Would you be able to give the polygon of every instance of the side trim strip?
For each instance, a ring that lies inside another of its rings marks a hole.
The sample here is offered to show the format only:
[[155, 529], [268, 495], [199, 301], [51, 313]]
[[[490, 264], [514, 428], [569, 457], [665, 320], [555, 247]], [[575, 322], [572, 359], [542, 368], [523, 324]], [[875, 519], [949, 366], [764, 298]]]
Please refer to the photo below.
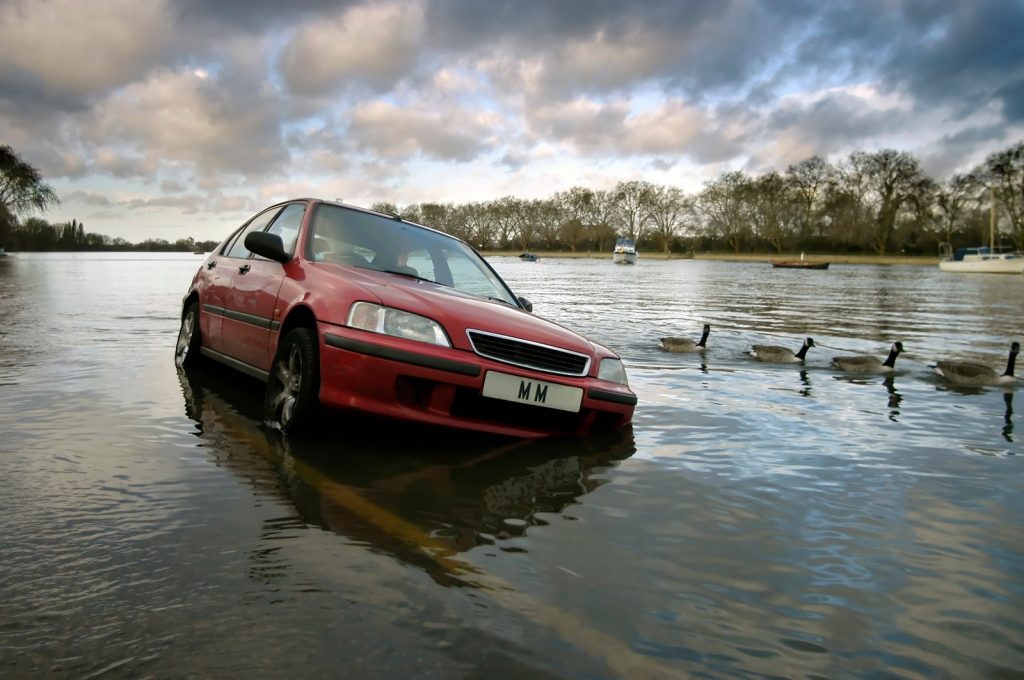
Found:
[[439, 370], [475, 377], [480, 376], [481, 370], [479, 366], [448, 359], [439, 358], [351, 339], [327, 333], [325, 337], [326, 344], [338, 348], [386, 359]]
[[270, 330], [278, 330], [281, 325], [281, 321], [277, 320], [249, 314], [233, 310], [229, 310], [223, 307], [208, 304], [204, 304], [202, 308], [205, 312], [220, 316]]
[[224, 317], [230, 319], [259, 327], [268, 329], [271, 327], [272, 319], [233, 310], [225, 309], [223, 313]]
[[588, 397], [597, 400], [628, 405], [636, 405], [639, 399], [634, 395], [627, 395], [616, 392], [608, 391], [594, 388], [588, 389]]
[[214, 350], [200, 346], [201, 354], [262, 381], [267, 382], [269, 378], [269, 373], [256, 367]]

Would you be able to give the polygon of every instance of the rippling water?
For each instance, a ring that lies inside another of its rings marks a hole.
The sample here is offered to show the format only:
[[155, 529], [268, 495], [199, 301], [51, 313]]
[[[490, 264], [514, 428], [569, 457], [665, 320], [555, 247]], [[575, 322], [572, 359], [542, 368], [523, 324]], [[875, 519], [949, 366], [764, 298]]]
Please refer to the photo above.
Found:
[[[1003, 368], [1010, 341], [1024, 333], [1024, 281], [1022, 277], [942, 274], [932, 267], [834, 266], [828, 271], [773, 270], [766, 264], [647, 260], [628, 268], [602, 260], [492, 260], [514, 289], [534, 301], [536, 313], [576, 328], [622, 353], [640, 401], [633, 428], [608, 439], [524, 443], [404, 432], [377, 422], [340, 419], [309, 440], [285, 441], [259, 424], [261, 386], [211, 365], [179, 375], [171, 362], [180, 299], [201, 258], [193, 255], [17, 255], [0, 261], [0, 636], [0, 674], [12, 677], [227, 676], [633, 678], [697, 675], [715, 677], [1007, 677], [1024, 675], [1024, 507], [1019, 393], [993, 388], [951, 390], [933, 378], [927, 364], [943, 356], [978, 360]], [[895, 376], [850, 378], [828, 368], [832, 355], [857, 352], [883, 356], [894, 339], [906, 345]], [[758, 364], [744, 354], [753, 342], [798, 346], [805, 335], [817, 341], [804, 368]], [[703, 322], [713, 326], [705, 356], [666, 354], [656, 347], [661, 335], [698, 336]]]

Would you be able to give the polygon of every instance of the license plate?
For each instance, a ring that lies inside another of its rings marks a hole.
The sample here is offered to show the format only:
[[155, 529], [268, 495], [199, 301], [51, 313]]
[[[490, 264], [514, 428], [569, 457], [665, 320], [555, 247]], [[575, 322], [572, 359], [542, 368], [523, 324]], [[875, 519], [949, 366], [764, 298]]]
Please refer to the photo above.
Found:
[[489, 371], [485, 377], [483, 391], [483, 396], [520, 403], [578, 413], [582, 401], [583, 389], [542, 381], [529, 379], [493, 371]]

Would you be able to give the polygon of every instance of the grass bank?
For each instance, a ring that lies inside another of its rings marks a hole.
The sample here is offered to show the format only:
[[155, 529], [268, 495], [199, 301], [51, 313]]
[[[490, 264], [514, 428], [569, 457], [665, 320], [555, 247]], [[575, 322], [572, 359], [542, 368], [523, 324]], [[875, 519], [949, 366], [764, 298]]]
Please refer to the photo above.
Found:
[[[803, 256], [806, 262], [827, 262], [834, 264], [899, 265], [913, 265], [936, 266], [940, 259], [935, 256], [873, 255], [855, 254], [815, 254]], [[692, 257], [681, 253], [641, 252], [640, 260], [684, 260], [688, 259], [750, 262], [769, 262], [775, 260], [800, 260], [800, 253], [774, 254], [736, 254], [720, 252], [696, 253]], [[574, 258], [611, 259], [611, 253], [598, 252], [542, 251], [532, 251], [540, 258]], [[484, 256], [500, 256], [517, 257], [522, 251], [483, 251]]]

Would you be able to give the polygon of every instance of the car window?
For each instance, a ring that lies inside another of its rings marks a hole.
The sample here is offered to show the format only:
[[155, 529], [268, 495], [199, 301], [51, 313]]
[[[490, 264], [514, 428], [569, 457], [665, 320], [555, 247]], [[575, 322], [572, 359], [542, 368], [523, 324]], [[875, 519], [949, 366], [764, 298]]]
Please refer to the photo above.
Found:
[[435, 264], [430, 252], [425, 248], [419, 248], [410, 251], [405, 257], [404, 265], [399, 257], [399, 265], [409, 268], [407, 273], [431, 280], [438, 280], [439, 276], [435, 269]]
[[244, 245], [245, 238], [250, 232], [263, 230], [282, 208], [279, 205], [255, 216], [249, 223], [239, 234], [225, 253], [226, 257], [239, 258], [248, 258], [251, 252]]
[[[281, 237], [284, 251], [289, 254], [293, 254], [299, 230], [305, 210], [305, 204], [289, 204], [274, 221], [267, 232]], [[266, 259], [258, 256], [261, 259]]]
[[374, 214], [328, 204], [317, 206], [305, 257], [314, 261], [330, 262], [404, 275], [415, 276], [477, 296], [498, 299], [513, 305], [517, 304], [510, 291], [478, 254], [462, 241], [418, 225]]
[[453, 282], [453, 287], [472, 294], [487, 297], [497, 296], [494, 291], [496, 286], [493, 281], [493, 274], [480, 263], [478, 258], [465, 257], [465, 253], [457, 252], [449, 252], [446, 258]]
[[376, 257], [380, 247], [370, 225], [364, 226], [362, 218], [364, 214], [350, 210], [321, 205], [316, 213], [307, 257], [317, 261], [325, 261], [366, 267]]

